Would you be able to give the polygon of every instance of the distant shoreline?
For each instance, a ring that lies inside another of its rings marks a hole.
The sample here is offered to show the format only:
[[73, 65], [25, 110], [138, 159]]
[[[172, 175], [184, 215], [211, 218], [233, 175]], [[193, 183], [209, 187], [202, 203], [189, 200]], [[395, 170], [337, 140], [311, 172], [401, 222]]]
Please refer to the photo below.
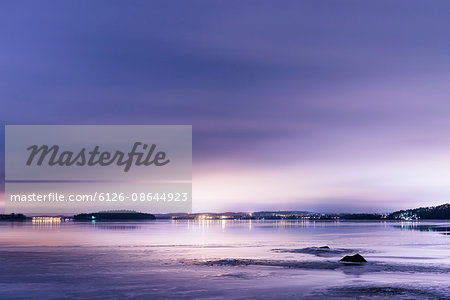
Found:
[[352, 214], [348, 213], [334, 214], [319, 213], [303, 211], [264, 211], [248, 213], [246, 212], [204, 213], [183, 213], [161, 214], [152, 214], [130, 211], [113, 211], [82, 214], [71, 216], [60, 215], [56, 216], [42, 215], [30, 217], [23, 214], [4, 214], [0, 215], [0, 221], [25, 221], [34, 218], [45, 217], [88, 221], [97, 220], [162, 220], [166, 219], [177, 220], [302, 220], [325, 221], [335, 221], [340, 220], [353, 221], [378, 221], [401, 220], [405, 221], [422, 220], [450, 220], [450, 204], [445, 204], [433, 207], [424, 207], [413, 209], [397, 211], [392, 213], [383, 214], [371, 213], [360, 213]]

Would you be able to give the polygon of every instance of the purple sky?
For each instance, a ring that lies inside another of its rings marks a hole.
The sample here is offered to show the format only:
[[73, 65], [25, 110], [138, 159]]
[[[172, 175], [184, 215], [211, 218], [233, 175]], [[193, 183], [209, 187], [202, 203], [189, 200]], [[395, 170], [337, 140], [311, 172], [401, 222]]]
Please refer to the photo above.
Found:
[[290, 209], [330, 211], [384, 211], [449, 202], [450, 196], [450, 3], [422, 1], [84, 1], [1, 1], [0, 6], [0, 119], [3, 124], [192, 124], [194, 144], [194, 211]]

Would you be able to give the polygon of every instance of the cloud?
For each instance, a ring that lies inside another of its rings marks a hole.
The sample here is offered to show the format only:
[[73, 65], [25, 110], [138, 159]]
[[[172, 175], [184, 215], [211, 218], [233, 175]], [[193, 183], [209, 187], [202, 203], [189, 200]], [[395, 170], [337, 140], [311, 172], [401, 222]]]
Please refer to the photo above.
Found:
[[[324, 191], [326, 178], [334, 176], [327, 165], [341, 161], [362, 166], [375, 162], [386, 165], [386, 173], [392, 169], [388, 164], [391, 158], [418, 152], [425, 162], [430, 155], [444, 151], [450, 143], [446, 129], [449, 125], [448, 83], [450, 66], [447, 3], [426, 3], [422, 1], [333, 2], [308, 2], [288, 1], [274, 5], [274, 1], [260, 1], [257, 7], [251, 3], [195, 1], [191, 3], [172, 3], [165, 1], [140, 2], [104, 1], [86, 2], [26, 1], [0, 4], [0, 30], [3, 40], [0, 56], [0, 99], [2, 107], [0, 118], [3, 124], [193, 124], [194, 167], [211, 172], [216, 167], [229, 174], [224, 165], [240, 165], [233, 171], [253, 173], [263, 167], [269, 170], [282, 166], [294, 165], [301, 169], [315, 163], [320, 170], [316, 191]], [[295, 206], [304, 204], [292, 189], [285, 201]], [[334, 197], [327, 193], [316, 198], [319, 203]], [[366, 170], [361, 166], [356, 173], [365, 178]], [[429, 174], [417, 175], [417, 183]], [[358, 191], [358, 185], [342, 183]], [[418, 159], [414, 156], [409, 163], [414, 165]], [[278, 188], [287, 188], [280, 180]], [[285, 176], [296, 176], [295, 170]], [[413, 195], [403, 201], [412, 201]]]

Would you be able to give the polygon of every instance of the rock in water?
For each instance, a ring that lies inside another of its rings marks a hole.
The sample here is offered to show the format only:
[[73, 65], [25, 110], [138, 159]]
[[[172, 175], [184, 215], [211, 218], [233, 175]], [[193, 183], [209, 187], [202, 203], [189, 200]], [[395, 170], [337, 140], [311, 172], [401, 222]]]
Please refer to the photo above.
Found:
[[359, 254], [357, 254], [350, 256], [346, 256], [339, 261], [348, 262], [367, 262], [365, 258]]

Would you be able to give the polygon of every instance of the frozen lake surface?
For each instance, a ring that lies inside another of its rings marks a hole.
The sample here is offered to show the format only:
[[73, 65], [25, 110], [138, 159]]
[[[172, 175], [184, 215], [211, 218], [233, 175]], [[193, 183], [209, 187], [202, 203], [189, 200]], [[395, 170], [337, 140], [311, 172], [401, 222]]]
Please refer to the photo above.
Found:
[[[348, 298], [371, 299], [391, 298], [408, 299], [450, 299], [450, 236], [447, 231], [450, 222], [319, 222], [285, 221], [169, 221], [81, 223], [65, 222], [0, 222], [0, 299], [165, 299], [169, 298], [186, 299], [246, 299], [250, 298], [267, 299], [299, 298], [316, 299], [344, 299]], [[359, 265], [350, 265], [338, 262], [344, 255], [362, 254], [369, 262]], [[329, 245], [330, 249], [318, 248]]]

